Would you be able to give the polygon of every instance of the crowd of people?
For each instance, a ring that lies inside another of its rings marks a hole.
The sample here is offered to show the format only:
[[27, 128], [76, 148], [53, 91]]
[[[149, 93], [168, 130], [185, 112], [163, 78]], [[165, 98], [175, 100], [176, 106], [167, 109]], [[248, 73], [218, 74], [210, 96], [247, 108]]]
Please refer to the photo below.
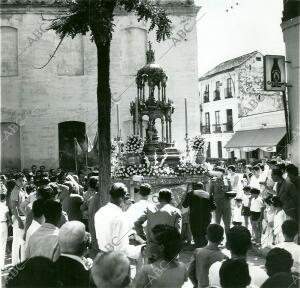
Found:
[[[119, 182], [112, 185], [109, 191], [110, 200], [106, 205], [99, 207], [98, 177], [95, 172], [82, 177], [72, 173], [67, 173], [61, 169], [46, 171], [45, 165], [39, 168], [35, 165], [20, 172], [0, 176], [1, 201], [0, 206], [1, 239], [0, 254], [1, 272], [8, 268], [5, 263], [8, 235], [12, 232], [11, 265], [8, 272], [6, 287], [181, 287], [189, 278], [194, 287], [286, 287], [293, 288], [299, 285], [294, 276], [299, 274], [300, 253], [298, 235], [298, 227], [300, 180], [297, 166], [277, 159], [264, 160], [254, 166], [246, 165], [243, 174], [237, 173], [234, 165], [217, 165], [208, 173], [209, 183], [196, 182], [187, 184], [186, 191], [182, 194], [180, 203], [174, 204], [172, 190], [164, 188], [159, 191], [158, 196], [153, 197], [152, 187], [141, 179], [136, 185], [134, 200], [125, 184]], [[247, 261], [247, 252], [254, 247], [256, 252], [266, 257], [265, 270]], [[184, 249], [194, 250], [189, 267], [179, 260], [179, 254]], [[223, 247], [230, 251], [230, 257], [224, 253]]]

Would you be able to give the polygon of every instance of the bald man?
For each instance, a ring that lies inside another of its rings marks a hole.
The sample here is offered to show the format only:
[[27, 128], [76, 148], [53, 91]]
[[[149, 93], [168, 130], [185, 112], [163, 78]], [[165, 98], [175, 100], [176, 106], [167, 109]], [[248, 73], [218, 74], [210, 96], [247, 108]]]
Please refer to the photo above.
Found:
[[59, 258], [55, 263], [56, 268], [59, 280], [61, 281], [64, 287], [90, 287], [90, 272], [87, 270], [83, 261], [83, 256], [86, 251], [88, 244], [88, 233], [86, 233], [84, 224], [78, 221], [70, 221], [63, 224], [59, 231], [58, 241], [61, 253]]
[[99, 253], [95, 259], [92, 269], [92, 275], [94, 282], [98, 288], [114, 288], [118, 287], [119, 288], [128, 287], [130, 283], [130, 262], [128, 258], [121, 252], [109, 252], [107, 253]]

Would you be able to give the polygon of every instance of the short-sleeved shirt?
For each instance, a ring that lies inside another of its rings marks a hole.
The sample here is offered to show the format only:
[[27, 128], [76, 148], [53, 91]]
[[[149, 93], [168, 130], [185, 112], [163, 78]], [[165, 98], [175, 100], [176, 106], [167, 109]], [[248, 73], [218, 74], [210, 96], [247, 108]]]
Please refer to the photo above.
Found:
[[196, 276], [198, 283], [198, 287], [205, 287], [209, 285], [209, 281], [208, 277], [209, 269], [213, 263], [217, 262], [218, 261], [222, 261], [226, 256], [227, 255], [223, 254], [219, 248], [215, 248], [215, 249], [209, 247], [205, 247], [203, 248], [199, 248], [195, 250], [195, 254], [194, 255], [196, 263], [196, 270], [195, 268]]
[[17, 206], [20, 215], [24, 216], [24, 214], [20, 208], [21, 204], [26, 200], [26, 192], [21, 188], [17, 186], [15, 186], [11, 193], [10, 198], [10, 206], [12, 206], [12, 202], [17, 202]]
[[251, 200], [250, 209], [253, 212], [261, 212], [261, 210], [264, 206], [264, 203], [262, 198], [260, 197], [256, 197], [258, 198], [254, 198]]
[[10, 211], [9, 210], [5, 202], [0, 202], [0, 222], [4, 222], [8, 220], [7, 219], [6, 213]]

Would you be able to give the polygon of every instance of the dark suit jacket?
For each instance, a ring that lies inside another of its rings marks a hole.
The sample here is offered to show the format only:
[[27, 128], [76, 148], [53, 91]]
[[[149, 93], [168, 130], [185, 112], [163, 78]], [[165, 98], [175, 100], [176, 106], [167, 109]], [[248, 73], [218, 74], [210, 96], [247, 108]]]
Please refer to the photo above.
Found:
[[90, 285], [90, 272], [86, 270], [85, 269], [82, 264], [75, 260], [68, 257], [62, 256], [61, 255], [55, 263], [55, 265], [59, 281], [61, 281], [63, 285], [63, 287], [91, 287], [94, 285]]

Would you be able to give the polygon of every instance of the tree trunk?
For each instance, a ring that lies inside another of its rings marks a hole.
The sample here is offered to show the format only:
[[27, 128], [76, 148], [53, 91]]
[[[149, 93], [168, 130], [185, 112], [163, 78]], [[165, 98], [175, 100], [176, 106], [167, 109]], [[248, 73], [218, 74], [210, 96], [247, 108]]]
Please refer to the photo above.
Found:
[[111, 94], [109, 78], [110, 66], [110, 40], [105, 43], [96, 43], [97, 48], [98, 70], [97, 104], [98, 108], [98, 139], [99, 161], [99, 188], [100, 198], [98, 203], [101, 206], [105, 205], [109, 200], [109, 196], [108, 193], [110, 188], [111, 182], [111, 113]]

